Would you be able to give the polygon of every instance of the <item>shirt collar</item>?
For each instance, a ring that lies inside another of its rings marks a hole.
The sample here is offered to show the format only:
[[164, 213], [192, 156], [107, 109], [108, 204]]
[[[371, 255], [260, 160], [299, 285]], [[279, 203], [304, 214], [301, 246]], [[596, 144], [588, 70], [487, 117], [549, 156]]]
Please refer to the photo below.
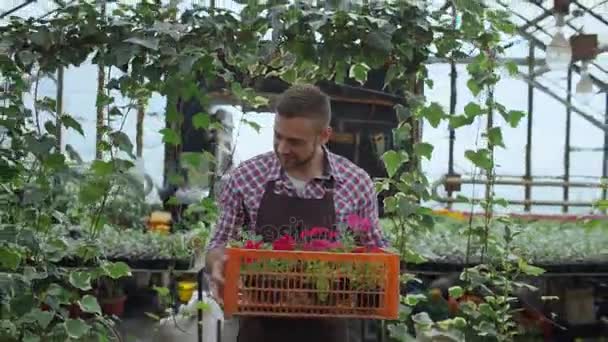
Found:
[[[322, 146], [325, 161], [324, 166], [325, 169], [322, 176], [317, 178], [323, 180], [330, 180], [334, 179], [339, 182], [343, 181], [342, 180], [342, 176], [337, 172], [337, 162], [334, 154], [329, 151], [326, 146]], [[275, 154], [273, 157], [273, 162], [269, 171], [269, 180], [274, 181], [281, 179], [284, 173], [279, 161]]]

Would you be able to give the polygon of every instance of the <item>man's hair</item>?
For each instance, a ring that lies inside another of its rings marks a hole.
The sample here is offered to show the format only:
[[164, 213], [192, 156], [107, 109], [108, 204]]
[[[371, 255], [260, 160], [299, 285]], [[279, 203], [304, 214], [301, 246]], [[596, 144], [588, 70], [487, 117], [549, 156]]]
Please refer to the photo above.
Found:
[[331, 120], [331, 111], [330, 98], [316, 86], [308, 84], [301, 84], [292, 86], [281, 94], [275, 106], [277, 114], [283, 117], [290, 118], [295, 118], [297, 117], [311, 119], [319, 122], [320, 126], [324, 127], [330, 124]]

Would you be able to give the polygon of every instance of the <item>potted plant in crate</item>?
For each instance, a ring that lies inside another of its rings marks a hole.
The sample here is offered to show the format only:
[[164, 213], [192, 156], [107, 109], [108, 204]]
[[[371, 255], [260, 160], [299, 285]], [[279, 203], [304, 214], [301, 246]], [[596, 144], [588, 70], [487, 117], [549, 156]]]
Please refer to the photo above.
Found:
[[393, 318], [397, 317], [399, 292], [398, 284], [399, 270], [399, 257], [369, 243], [367, 237], [371, 223], [352, 214], [347, 223], [334, 230], [323, 227], [315, 227], [302, 232], [297, 242], [288, 234], [269, 244], [264, 244], [259, 237], [251, 237], [233, 244], [228, 249], [228, 263], [226, 269], [226, 283], [231, 284], [224, 289], [224, 312], [229, 316], [234, 313], [243, 313], [261, 315], [277, 313], [295, 316], [344, 316], [366, 318]]

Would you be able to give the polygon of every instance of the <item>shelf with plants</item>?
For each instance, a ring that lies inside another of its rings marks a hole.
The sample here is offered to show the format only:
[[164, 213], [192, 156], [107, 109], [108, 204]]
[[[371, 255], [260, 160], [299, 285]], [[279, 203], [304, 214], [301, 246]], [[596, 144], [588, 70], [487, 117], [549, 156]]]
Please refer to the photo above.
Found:
[[[186, 270], [191, 268], [198, 248], [205, 243], [206, 235], [197, 231], [183, 232], [171, 234], [163, 234], [137, 229], [126, 229], [108, 226], [99, 233], [98, 240], [102, 255], [110, 261], [123, 261], [134, 269], [164, 269], [173, 268], [179, 270]], [[61, 265], [72, 267], [84, 267], [89, 264], [78, 256], [83, 247], [87, 245], [87, 241], [81, 238], [77, 226], [69, 230], [63, 230], [56, 232], [62, 235], [66, 242], [67, 248]]]
[[223, 301], [225, 316], [240, 315], [306, 317], [337, 317], [394, 319], [398, 317], [399, 295], [399, 256], [389, 251], [373, 245], [368, 235], [369, 220], [350, 217], [348, 225], [342, 225], [334, 229], [315, 227], [301, 232], [298, 239], [286, 234], [272, 243], [264, 243], [259, 236], [250, 236], [231, 243], [227, 250], [228, 259], [225, 270], [226, 284]]
[[[494, 236], [502, 241], [507, 231], [513, 236], [513, 246], [526, 261], [549, 271], [562, 272], [608, 272], [608, 220], [599, 220], [565, 222], [545, 220], [527, 220], [519, 218], [511, 219], [496, 220], [490, 228]], [[422, 269], [426, 268], [441, 269], [459, 271], [466, 259], [467, 245], [467, 236], [465, 232], [469, 225], [468, 218], [458, 213], [442, 213], [434, 217], [435, 222], [433, 228], [411, 234], [408, 238], [410, 248], [426, 259], [408, 263], [408, 268]], [[471, 244], [470, 264], [479, 264], [482, 247], [474, 238]], [[390, 241], [396, 241], [393, 225], [389, 218], [382, 220], [383, 230]], [[486, 256], [491, 259], [495, 255], [499, 255], [498, 251], [489, 249]], [[481, 226], [481, 218], [473, 218], [472, 227]]]

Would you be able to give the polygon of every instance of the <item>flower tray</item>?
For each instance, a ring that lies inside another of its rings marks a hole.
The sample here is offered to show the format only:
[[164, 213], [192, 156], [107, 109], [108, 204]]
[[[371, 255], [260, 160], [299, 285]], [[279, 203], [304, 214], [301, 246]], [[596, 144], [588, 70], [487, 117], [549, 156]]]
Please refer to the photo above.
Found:
[[225, 268], [225, 281], [223, 302], [225, 316], [276, 316], [306, 318], [332, 317], [339, 318], [382, 319], [397, 319], [399, 303], [399, 255], [387, 253], [342, 253], [307, 251], [286, 251], [227, 248], [226, 252], [228, 257]]

